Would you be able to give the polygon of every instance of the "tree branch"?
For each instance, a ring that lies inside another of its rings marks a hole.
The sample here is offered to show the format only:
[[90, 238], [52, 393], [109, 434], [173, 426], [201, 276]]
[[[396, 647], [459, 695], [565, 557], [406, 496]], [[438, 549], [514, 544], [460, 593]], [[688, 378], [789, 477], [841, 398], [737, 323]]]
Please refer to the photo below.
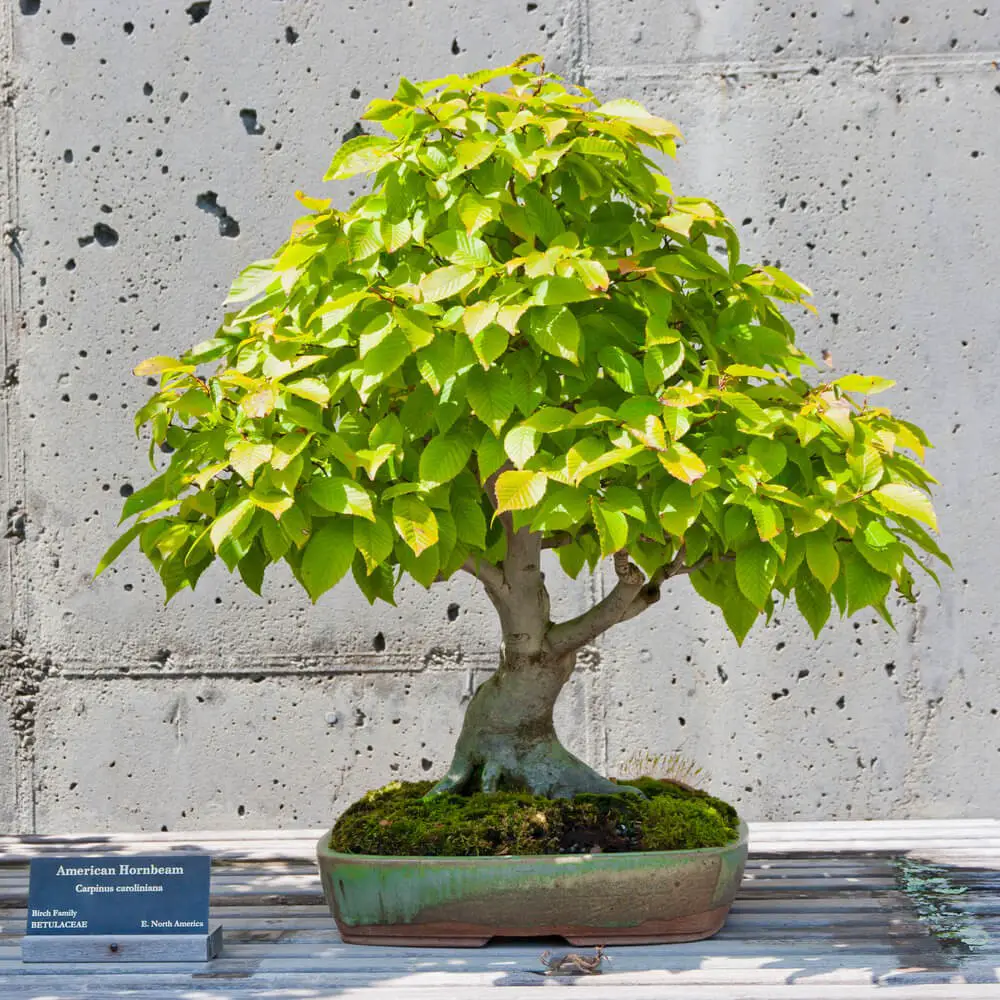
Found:
[[614, 560], [618, 583], [604, 599], [584, 613], [569, 621], [552, 626], [548, 638], [553, 652], [562, 653], [578, 649], [615, 625], [632, 619], [660, 600], [662, 583], [673, 577], [687, 575], [710, 564], [731, 561], [736, 557], [731, 555], [703, 557], [690, 566], [684, 565], [685, 553], [682, 545], [672, 561], [654, 572], [648, 581], [637, 567], [629, 561], [625, 550], [615, 553]]
[[556, 549], [570, 545], [575, 541], [575, 537], [564, 532], [559, 532], [543, 540], [540, 547], [544, 550], [549, 549]]
[[[499, 475], [514, 468], [511, 462], [505, 462], [488, 477], [483, 484], [484, 490], [491, 505], [496, 510], [498, 506], [495, 488]], [[509, 544], [514, 533], [513, 516], [509, 510], [496, 515], [503, 525]]]
[[551, 626], [548, 635], [549, 645], [554, 653], [558, 654], [576, 650], [622, 620], [637, 596], [646, 585], [646, 580], [640, 569], [629, 561], [626, 551], [622, 550], [614, 554], [614, 562], [618, 583], [603, 599], [587, 611], [573, 619]]
[[485, 560], [469, 556], [462, 565], [461, 569], [480, 580], [488, 590], [492, 590], [498, 593], [502, 592], [504, 585], [504, 579], [502, 571]]

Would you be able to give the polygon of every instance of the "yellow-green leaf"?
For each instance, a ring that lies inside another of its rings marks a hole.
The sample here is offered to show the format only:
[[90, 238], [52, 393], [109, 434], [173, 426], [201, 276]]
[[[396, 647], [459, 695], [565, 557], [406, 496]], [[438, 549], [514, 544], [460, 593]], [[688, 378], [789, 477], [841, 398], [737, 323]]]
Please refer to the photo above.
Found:
[[527, 471], [505, 471], [498, 476], [495, 488], [498, 512], [532, 508], [540, 502], [545, 493], [547, 482], [547, 478], [544, 473]]
[[196, 366], [186, 365], [178, 359], [170, 356], [155, 356], [141, 362], [132, 370], [135, 376], [145, 377], [174, 372], [193, 372]]
[[937, 531], [936, 517], [929, 498], [915, 487], [900, 483], [890, 483], [875, 490], [872, 495], [885, 510], [907, 516], [924, 523]]
[[424, 501], [413, 495], [404, 495], [396, 498], [393, 502], [393, 522], [399, 535], [417, 557], [428, 548], [436, 544], [439, 537], [438, 523], [433, 511]]
[[457, 294], [474, 281], [477, 273], [474, 269], [457, 265], [450, 265], [430, 272], [421, 278], [419, 286], [425, 302], [435, 302]]
[[856, 374], [849, 374], [835, 380], [833, 384], [837, 386], [842, 390], [848, 392], [856, 392], [871, 395], [887, 390], [895, 385], [894, 380], [873, 376], [864, 376]]
[[315, 378], [304, 378], [293, 382], [285, 384], [284, 387], [289, 393], [325, 406], [330, 398], [330, 391], [325, 382]]
[[248, 498], [244, 498], [233, 507], [221, 515], [212, 523], [210, 531], [210, 538], [213, 547], [217, 552], [221, 545], [229, 538], [240, 535], [252, 519], [255, 508], [253, 502]]
[[658, 453], [658, 458], [665, 469], [674, 477], [686, 483], [691, 484], [703, 476], [707, 470], [705, 464], [701, 458], [687, 447], [679, 442], [673, 441], [665, 451]]
[[270, 461], [273, 453], [273, 445], [269, 444], [253, 443], [244, 441], [236, 445], [230, 453], [229, 463], [233, 468], [248, 484], [252, 485], [255, 471], [260, 466]]

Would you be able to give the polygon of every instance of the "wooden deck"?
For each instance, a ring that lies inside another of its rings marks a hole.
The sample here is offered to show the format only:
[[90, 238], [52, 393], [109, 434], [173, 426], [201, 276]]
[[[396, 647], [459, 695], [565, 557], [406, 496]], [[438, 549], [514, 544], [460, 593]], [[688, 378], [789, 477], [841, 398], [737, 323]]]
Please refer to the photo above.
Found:
[[[570, 979], [541, 976], [540, 952], [562, 946], [552, 941], [501, 943], [480, 950], [394, 949], [343, 945], [324, 904], [312, 852], [320, 831], [48, 837], [0, 837], [0, 999], [137, 998], [144, 1000], [215, 1000], [316, 1000], [364, 997], [368, 1000], [469, 1000], [495, 994], [503, 1000], [584, 996], [614, 1000], [768, 1000], [779, 997], [855, 1000], [883, 997], [893, 1000], [1000, 1000], [1000, 820], [854, 823], [751, 824], [750, 863], [729, 923], [716, 938], [692, 944], [612, 948], [608, 970], [600, 976]], [[224, 952], [212, 963], [22, 965], [19, 946], [25, 923], [29, 858], [40, 855], [173, 853], [208, 852], [213, 858], [212, 915], [224, 925]]]

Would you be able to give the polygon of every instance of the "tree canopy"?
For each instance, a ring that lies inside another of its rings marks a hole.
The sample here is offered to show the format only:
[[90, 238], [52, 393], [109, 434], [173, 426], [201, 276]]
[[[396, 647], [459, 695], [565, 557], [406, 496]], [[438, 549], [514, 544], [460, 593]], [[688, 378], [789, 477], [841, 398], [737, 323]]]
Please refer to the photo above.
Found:
[[700, 596], [718, 605], [739, 641], [779, 595], [793, 598], [817, 635], [835, 604], [843, 614], [870, 607], [886, 618], [890, 587], [913, 599], [911, 571], [925, 552], [945, 559], [928, 530], [936, 527], [922, 460], [929, 441], [917, 426], [868, 401], [893, 382], [863, 375], [805, 379], [814, 364], [799, 348], [781, 307], [806, 304], [809, 291], [775, 267], [745, 263], [735, 229], [710, 200], [675, 195], [655, 156], [675, 153], [679, 130], [632, 100], [602, 102], [525, 57], [512, 66], [415, 84], [403, 78], [393, 98], [372, 100], [364, 116], [387, 134], [363, 134], [339, 146], [325, 179], [371, 175], [370, 189], [344, 210], [298, 193], [307, 211], [272, 257], [249, 265], [235, 281], [217, 334], [178, 357], [155, 356], [136, 367], [136, 375], [160, 377], [159, 389], [136, 415], [136, 429], [151, 425], [151, 463], [168, 451], [165, 469], [126, 500], [122, 520], [135, 519], [100, 562], [99, 573], [135, 538], [160, 575], [168, 598], [196, 581], [217, 557], [258, 594], [268, 565], [284, 560], [314, 601], [350, 573], [369, 600], [391, 601], [402, 573], [427, 586], [462, 569], [502, 565], [508, 540], [497, 515], [539, 534], [572, 577], [612, 554], [626, 554], [653, 583], [686, 571]]

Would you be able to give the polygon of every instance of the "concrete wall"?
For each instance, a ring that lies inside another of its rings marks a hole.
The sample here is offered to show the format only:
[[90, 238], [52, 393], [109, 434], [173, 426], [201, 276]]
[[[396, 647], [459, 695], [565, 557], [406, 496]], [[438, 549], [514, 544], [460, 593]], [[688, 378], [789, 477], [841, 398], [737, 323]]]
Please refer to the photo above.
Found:
[[[397, 609], [372, 608], [347, 584], [312, 608], [287, 575], [275, 573], [259, 600], [218, 569], [164, 608], [157, 580], [133, 553], [94, 584], [90, 572], [114, 533], [121, 497], [148, 474], [144, 444], [133, 438], [130, 413], [149, 390], [129, 374], [137, 359], [186, 347], [214, 330], [230, 277], [281, 241], [298, 210], [295, 188], [317, 193], [329, 157], [369, 97], [384, 93], [401, 73], [415, 79], [505, 61], [532, 49], [606, 96], [635, 96], [679, 123], [689, 139], [673, 172], [678, 190], [713, 196], [741, 226], [749, 253], [778, 262], [815, 289], [820, 319], [802, 318], [802, 343], [814, 355], [828, 349], [839, 373], [858, 368], [898, 378], [889, 402], [932, 432], [943, 540], [957, 564], [940, 594], [925, 586], [920, 609], [900, 609], [898, 633], [869, 618], [829, 626], [815, 644], [791, 607], [739, 648], [684, 583], [654, 611], [600, 641], [558, 707], [566, 742], [598, 766], [611, 767], [635, 750], [683, 751], [752, 819], [984, 816], [1000, 807], [1000, 677], [992, 647], [1000, 621], [995, 598], [998, 376], [1000, 217], [995, 194], [1000, 154], [1000, 11], [985, 0], [811, 2], [738, 0], [243, 0], [179, 3], [17, 1], [0, 12], [0, 210], [7, 244], [0, 252], [0, 560], [0, 829], [55, 831], [321, 826], [364, 789], [392, 777], [433, 776], [446, 763], [465, 699], [493, 661], [498, 630], [484, 601], [464, 579], [427, 593], [410, 587]], [[555, 610], [573, 615], [603, 589], [603, 580], [560, 585]]]

